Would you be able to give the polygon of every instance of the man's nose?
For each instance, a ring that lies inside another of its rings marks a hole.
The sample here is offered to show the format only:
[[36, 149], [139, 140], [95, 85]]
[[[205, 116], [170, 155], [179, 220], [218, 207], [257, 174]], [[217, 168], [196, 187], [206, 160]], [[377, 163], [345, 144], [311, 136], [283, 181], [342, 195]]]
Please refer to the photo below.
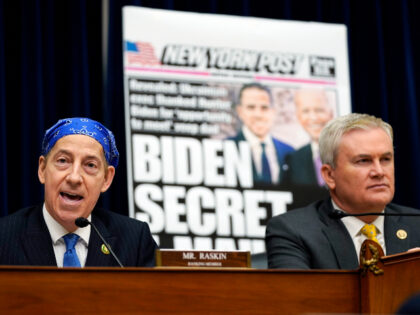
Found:
[[312, 121], [316, 120], [318, 117], [315, 111], [312, 110], [307, 113], [307, 118]]
[[381, 160], [374, 160], [372, 164], [372, 169], [371, 167], [370, 175], [373, 177], [382, 177], [384, 174], [384, 170], [382, 165], [380, 161]]
[[82, 180], [81, 172], [82, 170], [80, 166], [74, 163], [70, 171], [70, 172], [67, 176], [67, 181], [73, 184], [77, 184], [81, 182]]
[[263, 108], [259, 108], [257, 109], [256, 109], [254, 113], [255, 113], [256, 116], [260, 117], [264, 116], [265, 110]]

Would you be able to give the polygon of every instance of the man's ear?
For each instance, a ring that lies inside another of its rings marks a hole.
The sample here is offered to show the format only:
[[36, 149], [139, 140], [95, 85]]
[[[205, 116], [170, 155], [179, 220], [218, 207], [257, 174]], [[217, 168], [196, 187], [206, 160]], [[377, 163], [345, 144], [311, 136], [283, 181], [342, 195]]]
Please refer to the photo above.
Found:
[[39, 158], [38, 175], [39, 180], [41, 184], [44, 184], [45, 182], [45, 174], [46, 162], [46, 158], [44, 156], [40, 156]]
[[101, 189], [101, 192], [106, 192], [112, 183], [113, 179], [115, 175], [115, 168], [112, 166], [108, 166], [106, 171], [105, 174], [105, 180]]
[[331, 190], [335, 189], [336, 185], [335, 180], [335, 171], [330, 164], [323, 164], [321, 168], [321, 174], [326, 184], [330, 190]]

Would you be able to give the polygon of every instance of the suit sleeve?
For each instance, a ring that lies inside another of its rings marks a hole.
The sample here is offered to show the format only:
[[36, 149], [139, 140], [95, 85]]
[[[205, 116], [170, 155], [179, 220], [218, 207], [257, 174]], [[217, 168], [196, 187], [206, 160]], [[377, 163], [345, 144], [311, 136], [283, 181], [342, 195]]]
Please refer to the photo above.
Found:
[[154, 267], [156, 263], [155, 260], [155, 252], [158, 247], [151, 234], [148, 224], [142, 221], [142, 231], [141, 235], [140, 248], [138, 252], [139, 253], [137, 261], [137, 266], [146, 267]]
[[268, 268], [306, 269], [311, 269], [310, 256], [299, 234], [300, 229], [297, 228], [286, 221], [284, 216], [275, 216], [268, 223], [266, 231], [266, 245], [268, 261]]
[[290, 185], [291, 183], [290, 173], [291, 174], [290, 154], [286, 154], [286, 155], [283, 162], [280, 166], [281, 170], [280, 171], [280, 183], [283, 185]]

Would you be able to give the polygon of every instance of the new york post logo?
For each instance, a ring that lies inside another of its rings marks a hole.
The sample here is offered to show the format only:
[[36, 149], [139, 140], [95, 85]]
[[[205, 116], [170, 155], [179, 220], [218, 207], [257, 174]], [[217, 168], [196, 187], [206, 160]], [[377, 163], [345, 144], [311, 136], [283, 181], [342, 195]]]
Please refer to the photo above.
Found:
[[335, 77], [336, 75], [335, 64], [335, 60], [333, 57], [311, 56], [309, 58], [310, 72], [312, 76], [321, 77]]

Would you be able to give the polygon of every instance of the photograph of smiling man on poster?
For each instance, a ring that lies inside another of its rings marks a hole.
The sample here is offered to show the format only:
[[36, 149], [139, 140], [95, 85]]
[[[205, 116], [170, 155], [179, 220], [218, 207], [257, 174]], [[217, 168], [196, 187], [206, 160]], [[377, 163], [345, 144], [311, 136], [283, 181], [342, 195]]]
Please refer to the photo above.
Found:
[[232, 101], [235, 106], [232, 110], [236, 115], [236, 121], [229, 131], [226, 140], [247, 141], [251, 150], [254, 182], [254, 188], [274, 189], [293, 192], [293, 203], [290, 208], [321, 198], [328, 194], [319, 172], [320, 166], [319, 162], [318, 141], [319, 134], [327, 122], [337, 116], [336, 91], [315, 87], [308, 87], [304, 86], [296, 88], [264, 85], [258, 82], [250, 82], [238, 87], [236, 94], [236, 102]]
[[250, 83], [242, 86], [239, 93], [239, 98], [235, 109], [242, 125], [235, 136], [228, 138], [237, 142], [244, 141], [248, 141], [252, 154], [254, 183], [268, 185], [279, 184], [281, 176], [281, 166], [284, 162], [284, 157], [295, 150], [291, 146], [274, 137], [271, 133], [276, 113], [273, 103], [271, 92], [267, 87], [259, 83]]

